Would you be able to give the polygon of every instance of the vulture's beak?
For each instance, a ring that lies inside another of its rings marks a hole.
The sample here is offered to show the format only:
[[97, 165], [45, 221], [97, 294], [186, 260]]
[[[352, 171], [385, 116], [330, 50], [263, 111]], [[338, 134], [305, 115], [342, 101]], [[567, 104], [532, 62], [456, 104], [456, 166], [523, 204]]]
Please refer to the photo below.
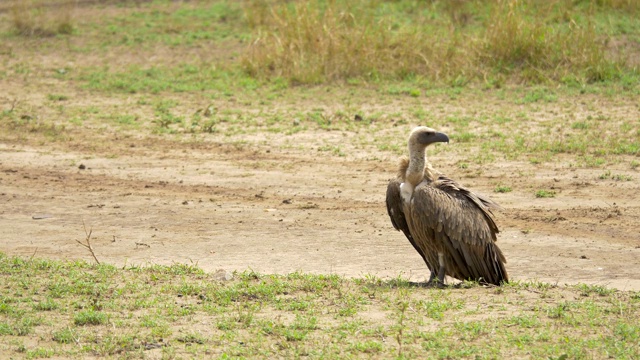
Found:
[[434, 140], [431, 142], [444, 142], [449, 143], [449, 138], [445, 133], [437, 132], [434, 135]]
[[423, 132], [418, 139], [418, 142], [426, 146], [431, 145], [429, 144], [440, 142], [444, 142], [448, 143], [449, 142], [449, 138], [446, 134], [439, 132]]

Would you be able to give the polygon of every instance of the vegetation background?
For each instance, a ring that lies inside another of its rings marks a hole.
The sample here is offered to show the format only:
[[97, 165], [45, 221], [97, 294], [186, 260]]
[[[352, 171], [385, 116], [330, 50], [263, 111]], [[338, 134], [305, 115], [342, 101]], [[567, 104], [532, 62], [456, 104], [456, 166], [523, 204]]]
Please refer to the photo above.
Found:
[[[268, 133], [282, 137], [314, 131], [350, 131], [354, 145], [376, 154], [403, 154], [405, 143], [396, 127], [420, 121], [453, 129], [452, 139], [460, 145], [456, 150], [438, 150], [457, 157], [457, 168], [470, 176], [482, 176], [482, 166], [501, 161], [521, 161], [530, 166], [558, 161], [565, 155], [572, 167], [597, 169], [600, 180], [634, 184], [640, 149], [639, 102], [640, 2], [633, 0], [462, 0], [440, 1], [381, 0], [237, 1], [16, 0], [0, 3], [0, 78], [3, 82], [0, 139], [3, 143], [77, 149], [111, 157], [117, 146], [107, 134], [180, 144], [186, 136], [218, 136], [240, 148]], [[599, 358], [631, 359], [640, 357], [640, 293], [584, 284], [566, 286], [535, 281], [516, 282], [497, 289], [467, 283], [445, 289], [424, 289], [403, 279], [347, 278], [334, 275], [236, 273], [230, 282], [187, 265], [116, 268], [110, 265], [0, 255], [0, 352], [13, 358], [111, 357], [116, 358], [546, 358], [550, 359]], [[412, 98], [455, 102], [474, 101], [479, 113], [429, 114]], [[313, 144], [316, 151], [344, 158], [350, 150], [340, 141]], [[566, 114], [581, 95], [589, 97], [589, 114], [581, 118]], [[546, 104], [559, 104], [549, 118], [537, 119], [530, 113]], [[531, 198], [554, 198], [553, 188], [532, 188]], [[610, 109], [633, 109], [618, 116], [597, 108], [604, 101]], [[388, 108], [362, 107], [362, 98], [372, 98]], [[493, 110], [485, 101], [501, 99], [510, 105]], [[511, 184], [496, 184], [495, 193], [512, 192]], [[392, 112], [396, 100], [411, 104]], [[299, 146], [285, 141], [273, 145], [288, 148]], [[307, 203], [302, 211], [318, 207]]]

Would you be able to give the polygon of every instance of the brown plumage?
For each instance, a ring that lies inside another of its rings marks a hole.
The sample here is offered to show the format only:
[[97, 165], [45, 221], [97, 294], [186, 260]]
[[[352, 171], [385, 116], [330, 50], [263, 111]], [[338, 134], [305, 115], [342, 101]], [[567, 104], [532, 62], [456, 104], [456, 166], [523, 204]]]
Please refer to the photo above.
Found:
[[410, 158], [401, 161], [397, 178], [390, 181], [387, 190], [386, 202], [388, 213], [395, 228], [402, 231], [425, 262], [431, 273], [429, 283], [437, 282], [443, 285], [445, 275], [462, 280], [471, 280], [497, 285], [508, 282], [508, 277], [505, 267], [506, 259], [495, 243], [498, 231], [491, 209], [499, 206], [489, 199], [473, 192], [434, 170], [426, 159], [425, 151], [427, 146], [435, 142], [448, 142], [448, 136], [427, 127], [418, 127], [411, 132], [409, 139], [409, 150]]

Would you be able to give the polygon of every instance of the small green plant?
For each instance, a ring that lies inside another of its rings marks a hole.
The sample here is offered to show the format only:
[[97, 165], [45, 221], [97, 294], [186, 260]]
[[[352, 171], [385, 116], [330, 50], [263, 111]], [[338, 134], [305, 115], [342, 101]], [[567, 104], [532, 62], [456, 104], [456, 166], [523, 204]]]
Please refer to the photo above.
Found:
[[324, 145], [319, 147], [318, 146], [318, 151], [323, 152], [330, 152], [335, 155], [342, 157], [346, 156], [345, 155], [345, 154], [340, 147], [341, 146], [328, 145]]
[[589, 167], [599, 167], [605, 164], [606, 160], [599, 156], [584, 155], [581, 159], [584, 164], [584, 166]]
[[55, 355], [55, 351], [54, 350], [49, 348], [50, 349], [40, 347], [36, 347], [38, 348], [27, 350], [26, 353], [26, 358], [28, 359], [49, 358], [54, 356]]
[[538, 198], [551, 198], [555, 197], [556, 194], [555, 191], [551, 190], [547, 190], [541, 189], [542, 190], [537, 190], [535, 193], [535, 197]]
[[548, 102], [555, 102], [557, 99], [557, 95], [543, 88], [537, 89], [527, 92], [524, 97], [516, 101], [516, 103], [520, 104], [533, 103], [541, 101]]
[[458, 142], [462, 142], [463, 143], [472, 141], [477, 137], [476, 134], [468, 132], [463, 132], [458, 134], [452, 135], [452, 139]]
[[85, 311], [81, 311], [74, 315], [74, 324], [79, 326], [90, 325], [102, 325], [108, 323], [108, 316], [104, 313], [92, 310], [87, 310]]
[[175, 107], [176, 103], [172, 101], [168, 100], [164, 100], [159, 102], [155, 106], [155, 111], [156, 119], [152, 121], [157, 124], [161, 129], [163, 131], [169, 129], [170, 125], [184, 123], [184, 117], [176, 116], [171, 112], [171, 108]]
[[606, 172], [600, 175], [599, 176], [598, 178], [602, 180], [605, 179], [610, 179], [611, 177], [611, 172], [612, 171], [608, 170]]
[[588, 123], [584, 122], [576, 122], [571, 125], [572, 129], [577, 129], [584, 130], [589, 128], [589, 127]]
[[633, 180], [633, 177], [629, 175], [621, 174], [612, 174], [610, 170], [606, 170], [603, 174], [599, 175], [599, 179], [603, 180], [610, 179], [617, 181], [629, 181]]
[[60, 330], [53, 333], [52, 339], [57, 342], [59, 343], [66, 344], [70, 344], [75, 343], [79, 340], [79, 335], [75, 329], [71, 328], [65, 328]]
[[578, 284], [576, 287], [580, 291], [582, 296], [588, 296], [592, 294], [596, 294], [602, 296], [607, 296], [614, 293], [616, 289], [607, 288], [603, 286], [599, 285]]
[[66, 95], [58, 94], [50, 94], [46, 96], [48, 97], [47, 98], [52, 101], [64, 101], [69, 99], [70, 98]]
[[374, 354], [379, 353], [384, 349], [383, 344], [378, 341], [374, 340], [365, 340], [367, 341], [358, 342], [352, 345], [353, 349], [359, 352], [365, 353], [368, 354]]
[[613, 176], [613, 179], [617, 181], [632, 181], [633, 179], [633, 177], [629, 175], [621, 174], [617, 174]]
[[200, 334], [196, 332], [189, 332], [187, 333], [177, 337], [176, 340], [183, 343], [188, 344], [203, 344], [207, 342], [206, 338]]
[[498, 185], [494, 188], [494, 192], [499, 193], [507, 193], [512, 191], [512, 188], [508, 186], [504, 185]]
[[137, 120], [138, 122], [138, 117], [134, 115], [122, 114], [120, 115], [116, 115], [115, 118], [116, 123], [123, 125], [136, 125]]
[[45, 301], [39, 302], [34, 305], [34, 309], [40, 311], [49, 311], [57, 309], [59, 307], [58, 303], [57, 303], [51, 299], [46, 299]]

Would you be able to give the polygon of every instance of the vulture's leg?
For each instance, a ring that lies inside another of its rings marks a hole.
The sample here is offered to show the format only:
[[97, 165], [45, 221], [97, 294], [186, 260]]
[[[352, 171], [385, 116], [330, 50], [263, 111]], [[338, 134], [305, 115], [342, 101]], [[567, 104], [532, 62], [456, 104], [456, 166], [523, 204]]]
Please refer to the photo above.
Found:
[[432, 271], [431, 270], [429, 279], [425, 285], [427, 287], [432, 287], [440, 285], [438, 284], [437, 275], [435, 271]]
[[445, 284], [444, 280], [445, 276], [445, 266], [444, 257], [443, 253], [438, 252], [439, 265], [439, 269], [437, 279], [438, 286], [444, 286]]
[[436, 278], [436, 274], [435, 271], [431, 271], [430, 273], [430, 277], [427, 283], [428, 284], [433, 284], [433, 282], [434, 282]]

